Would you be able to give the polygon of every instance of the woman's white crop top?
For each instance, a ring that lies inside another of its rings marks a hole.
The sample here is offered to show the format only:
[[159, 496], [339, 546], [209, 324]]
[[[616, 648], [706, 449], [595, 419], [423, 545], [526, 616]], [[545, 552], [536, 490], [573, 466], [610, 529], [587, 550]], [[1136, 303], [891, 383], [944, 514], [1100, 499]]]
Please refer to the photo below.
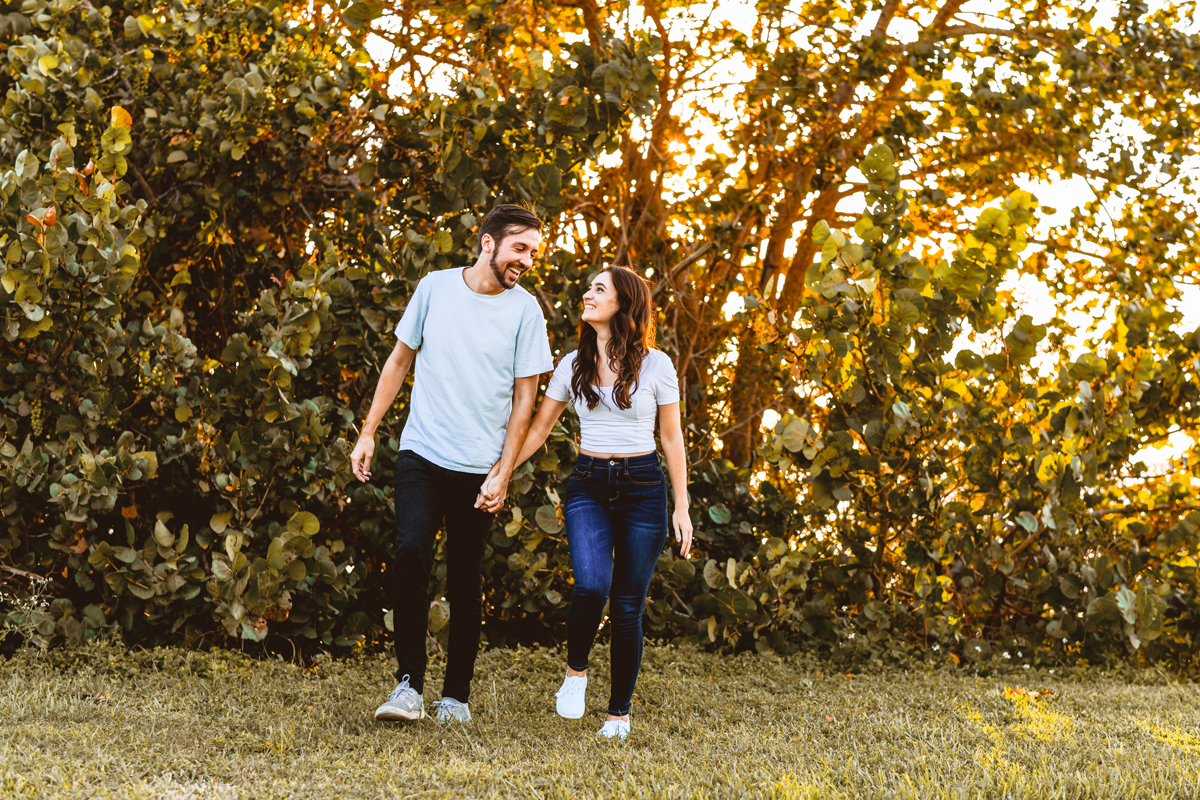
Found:
[[658, 406], [679, 402], [680, 396], [676, 371], [669, 357], [661, 351], [651, 349], [643, 360], [636, 389], [631, 394], [630, 409], [619, 409], [613, 399], [613, 387], [595, 386], [601, 400], [594, 409], [589, 409], [585, 398], [571, 398], [571, 378], [577, 351], [572, 351], [561, 360], [551, 377], [546, 393], [547, 398], [562, 402], [573, 402], [581, 424], [581, 449], [598, 454], [642, 453], [656, 450], [654, 429]]

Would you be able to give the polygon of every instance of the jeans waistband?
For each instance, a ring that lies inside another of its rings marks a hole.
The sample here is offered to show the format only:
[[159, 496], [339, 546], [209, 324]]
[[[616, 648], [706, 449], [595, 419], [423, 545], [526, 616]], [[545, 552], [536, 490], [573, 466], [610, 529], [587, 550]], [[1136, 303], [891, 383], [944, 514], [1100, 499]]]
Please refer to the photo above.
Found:
[[657, 452], [642, 455], [636, 456], [603, 458], [579, 454], [577, 464], [584, 467], [595, 468], [616, 468], [620, 467], [627, 468], [648, 465], [659, 466], [659, 457]]

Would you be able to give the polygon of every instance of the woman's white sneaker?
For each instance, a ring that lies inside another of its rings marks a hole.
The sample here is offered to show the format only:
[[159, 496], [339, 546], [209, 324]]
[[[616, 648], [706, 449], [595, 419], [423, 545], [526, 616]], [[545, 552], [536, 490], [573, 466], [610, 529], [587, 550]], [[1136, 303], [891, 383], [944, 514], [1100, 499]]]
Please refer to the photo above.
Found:
[[600, 736], [611, 739], [616, 738], [623, 741], [630, 733], [630, 722], [626, 720], [607, 720], [598, 732]]
[[579, 719], [585, 712], [585, 696], [587, 681], [586, 675], [582, 676], [572, 676], [568, 675], [565, 679], [563, 684], [556, 694], [556, 710], [560, 716], [569, 719]]

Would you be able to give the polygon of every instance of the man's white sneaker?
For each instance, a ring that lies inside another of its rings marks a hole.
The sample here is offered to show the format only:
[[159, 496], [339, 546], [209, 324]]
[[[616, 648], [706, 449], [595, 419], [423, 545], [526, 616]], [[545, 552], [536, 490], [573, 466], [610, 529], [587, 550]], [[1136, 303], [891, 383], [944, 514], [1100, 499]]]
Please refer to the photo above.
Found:
[[403, 679], [390, 694], [387, 701], [378, 707], [374, 714], [375, 720], [388, 721], [394, 721], [417, 720], [425, 717], [424, 705], [422, 696], [409, 686], [409, 676], [405, 675]]
[[600, 736], [611, 739], [615, 738], [623, 740], [627, 737], [630, 732], [630, 722], [625, 720], [610, 720], [605, 722], [601, 729], [597, 732]]
[[562, 686], [556, 694], [556, 710], [561, 717], [569, 719], [579, 719], [585, 712], [585, 696], [587, 681], [587, 676], [572, 676], [568, 675], [565, 679]]

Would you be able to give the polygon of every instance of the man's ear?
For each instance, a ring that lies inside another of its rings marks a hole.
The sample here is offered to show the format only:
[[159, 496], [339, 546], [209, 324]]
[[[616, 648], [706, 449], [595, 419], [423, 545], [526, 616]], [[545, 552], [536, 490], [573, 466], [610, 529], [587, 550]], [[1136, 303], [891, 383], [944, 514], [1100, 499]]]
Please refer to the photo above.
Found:
[[489, 234], [486, 233], [481, 236], [480, 243], [482, 251], [490, 254], [494, 249], [495, 243], [493, 237]]

